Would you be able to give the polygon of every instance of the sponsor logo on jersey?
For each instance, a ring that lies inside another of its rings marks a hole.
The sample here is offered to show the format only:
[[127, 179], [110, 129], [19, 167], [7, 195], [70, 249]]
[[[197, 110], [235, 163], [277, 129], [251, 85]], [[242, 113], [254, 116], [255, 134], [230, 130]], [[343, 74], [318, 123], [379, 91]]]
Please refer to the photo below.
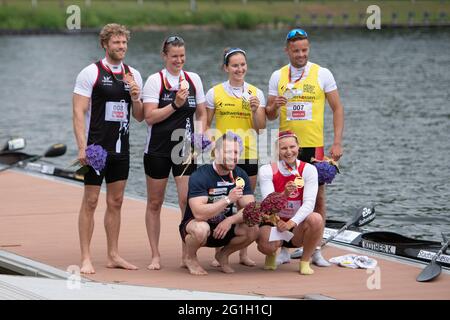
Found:
[[106, 85], [111, 86], [113, 82], [111, 79], [111, 76], [105, 76], [107, 75], [103, 76], [102, 83], [104, 85]]
[[222, 195], [227, 194], [227, 190], [229, 189], [226, 188], [212, 188], [208, 190], [208, 194], [212, 196], [213, 195]]
[[172, 101], [171, 94], [166, 93], [165, 92], [161, 98], [161, 100], [166, 101]]
[[196, 101], [194, 96], [188, 96], [188, 99], [189, 107], [194, 107], [195, 109], [196, 105]]

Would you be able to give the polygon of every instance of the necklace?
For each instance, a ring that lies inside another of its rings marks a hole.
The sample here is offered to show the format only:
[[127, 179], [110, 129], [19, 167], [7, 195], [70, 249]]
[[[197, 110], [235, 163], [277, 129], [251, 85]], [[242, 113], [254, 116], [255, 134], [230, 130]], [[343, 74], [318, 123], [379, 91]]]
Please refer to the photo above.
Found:
[[230, 181], [229, 181], [224, 180], [222, 176], [219, 173], [216, 167], [216, 165], [214, 161], [213, 164], [213, 168], [216, 173], [221, 179], [224, 183], [229, 183], [231, 182], [233, 185], [235, 182], [235, 180], [233, 176], [232, 171], [229, 172]]

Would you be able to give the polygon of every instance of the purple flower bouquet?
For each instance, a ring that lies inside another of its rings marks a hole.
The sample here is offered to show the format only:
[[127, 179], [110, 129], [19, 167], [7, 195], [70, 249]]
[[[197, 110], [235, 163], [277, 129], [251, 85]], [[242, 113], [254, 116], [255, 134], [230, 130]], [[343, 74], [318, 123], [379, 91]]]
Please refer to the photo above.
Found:
[[189, 165], [194, 158], [203, 153], [210, 151], [212, 147], [212, 143], [205, 134], [197, 133], [192, 133], [191, 136], [191, 140], [193, 144], [193, 149], [190, 153], [188, 158], [182, 164], [186, 166], [185, 167], [181, 175], [182, 177], [189, 166]]
[[324, 156], [324, 160], [320, 161], [313, 158], [311, 159], [318, 172], [318, 180], [320, 184], [331, 184], [335, 177], [337, 173], [340, 173], [338, 166], [338, 163], [331, 159]]
[[[86, 147], [86, 157], [87, 165], [92, 167], [98, 175], [100, 175], [100, 171], [104, 169], [106, 162], [107, 155], [107, 151], [103, 147], [99, 145], [92, 144]], [[77, 173], [82, 174], [86, 173], [88, 170], [87, 166], [83, 166], [77, 170]], [[82, 166], [78, 159], [71, 165], [76, 166], [74, 165]]]

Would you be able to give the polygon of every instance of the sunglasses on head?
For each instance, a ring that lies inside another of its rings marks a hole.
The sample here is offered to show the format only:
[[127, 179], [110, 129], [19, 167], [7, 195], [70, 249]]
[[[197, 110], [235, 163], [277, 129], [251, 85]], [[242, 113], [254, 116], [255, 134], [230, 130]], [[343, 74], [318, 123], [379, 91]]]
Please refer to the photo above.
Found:
[[178, 42], [182, 44], [184, 43], [184, 42], [183, 38], [182, 38], [178, 36], [171, 36], [167, 38], [165, 42], [166, 45], [170, 44], [174, 42]]
[[286, 39], [288, 41], [294, 38], [295, 37], [301, 38], [303, 39], [308, 38], [307, 32], [305, 30], [301, 29], [294, 29], [288, 32]]

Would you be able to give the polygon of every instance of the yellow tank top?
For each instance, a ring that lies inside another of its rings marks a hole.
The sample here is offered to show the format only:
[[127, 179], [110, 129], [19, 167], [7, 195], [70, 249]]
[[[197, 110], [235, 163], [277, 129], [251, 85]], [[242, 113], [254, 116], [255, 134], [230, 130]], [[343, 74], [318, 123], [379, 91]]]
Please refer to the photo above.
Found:
[[[318, 80], [318, 73], [320, 66], [313, 63], [310, 68], [307, 77], [302, 79], [294, 84], [290, 90], [293, 92], [293, 97], [288, 99], [288, 103], [280, 108], [280, 131], [289, 130], [294, 131], [299, 138], [301, 147], [322, 147], [324, 144], [323, 132], [324, 122], [324, 114], [325, 96], [324, 92], [320, 87]], [[278, 95], [283, 96], [288, 89], [289, 77], [289, 70], [290, 66], [287, 65], [280, 69], [280, 80], [278, 84]]]
[[[214, 86], [214, 100], [216, 124], [216, 139], [228, 131], [231, 131], [240, 136], [243, 142], [244, 149], [241, 158], [244, 159], [257, 159], [257, 134], [253, 127], [253, 119], [249, 101], [247, 102], [243, 101], [243, 99], [231, 96], [227, 93], [222, 83]], [[247, 89], [252, 96], [256, 96], [257, 92], [257, 88], [249, 84]]]

